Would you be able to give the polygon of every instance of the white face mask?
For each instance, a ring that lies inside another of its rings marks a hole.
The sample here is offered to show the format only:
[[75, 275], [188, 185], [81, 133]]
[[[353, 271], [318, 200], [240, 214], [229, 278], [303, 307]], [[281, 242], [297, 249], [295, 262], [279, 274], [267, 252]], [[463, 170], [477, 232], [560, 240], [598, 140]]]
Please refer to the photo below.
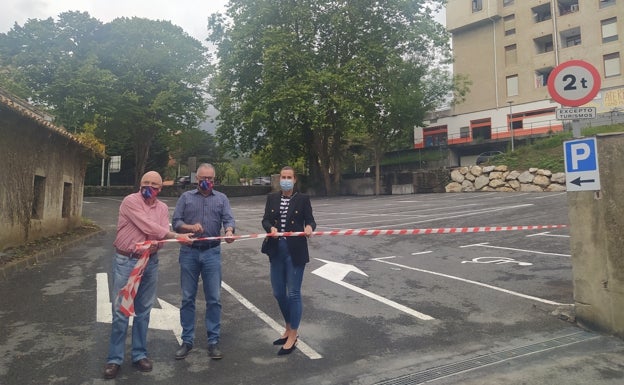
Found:
[[280, 181], [280, 188], [284, 191], [290, 191], [293, 189], [294, 185], [294, 180], [282, 179]]

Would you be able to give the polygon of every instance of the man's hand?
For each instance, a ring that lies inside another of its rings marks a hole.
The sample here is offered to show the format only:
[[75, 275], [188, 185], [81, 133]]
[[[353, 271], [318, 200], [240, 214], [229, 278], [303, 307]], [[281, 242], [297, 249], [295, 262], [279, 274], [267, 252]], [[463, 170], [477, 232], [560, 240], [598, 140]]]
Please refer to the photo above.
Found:
[[228, 228], [225, 233], [225, 242], [229, 244], [233, 242], [236, 239], [232, 238], [233, 234], [233, 230]]
[[189, 233], [179, 234], [178, 232], [176, 239], [178, 241], [186, 245], [190, 245], [193, 243], [194, 239], [190, 238], [195, 234], [193, 233]]
[[277, 235], [274, 235], [278, 232], [277, 228], [273, 227], [270, 228], [270, 233], [269, 231], [268, 236], [274, 237]]
[[202, 225], [199, 223], [195, 223], [197, 224], [187, 225], [183, 225], [181, 228], [186, 231], [191, 232], [195, 234], [202, 234], [204, 230], [203, 229]]
[[312, 234], [313, 231], [311, 226], [310, 225], [306, 225], [304, 229], [305, 235], [309, 238]]

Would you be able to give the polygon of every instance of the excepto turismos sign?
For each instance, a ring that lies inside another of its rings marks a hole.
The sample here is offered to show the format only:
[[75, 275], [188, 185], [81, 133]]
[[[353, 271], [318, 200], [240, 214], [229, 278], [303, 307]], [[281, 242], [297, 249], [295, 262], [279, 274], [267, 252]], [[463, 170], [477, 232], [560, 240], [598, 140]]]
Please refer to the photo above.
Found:
[[575, 119], [587, 119], [596, 117], [596, 107], [576, 107], [574, 108], [560, 108], [556, 109], [556, 119], [560, 120]]

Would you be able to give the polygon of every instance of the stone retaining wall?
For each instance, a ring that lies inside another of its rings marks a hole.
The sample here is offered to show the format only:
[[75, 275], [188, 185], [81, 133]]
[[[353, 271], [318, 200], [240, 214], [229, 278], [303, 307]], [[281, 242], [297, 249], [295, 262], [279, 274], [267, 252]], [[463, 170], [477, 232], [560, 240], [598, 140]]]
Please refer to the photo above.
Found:
[[545, 192], [566, 191], [565, 182], [565, 173], [553, 173], [548, 170], [533, 168], [523, 172], [517, 171], [508, 171], [508, 167], [504, 165], [497, 166], [487, 166], [483, 167], [479, 166], [461, 167], [452, 170], [450, 175], [452, 182], [447, 184], [445, 188], [446, 192], [500, 191]]

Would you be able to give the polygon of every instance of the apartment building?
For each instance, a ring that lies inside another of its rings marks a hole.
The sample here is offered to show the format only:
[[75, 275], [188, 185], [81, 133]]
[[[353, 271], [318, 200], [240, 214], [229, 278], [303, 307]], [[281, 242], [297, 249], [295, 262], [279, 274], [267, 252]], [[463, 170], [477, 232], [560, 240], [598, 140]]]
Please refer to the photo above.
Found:
[[414, 148], [423, 148], [448, 145], [450, 166], [472, 164], [479, 152], [495, 149], [504, 149], [530, 137], [540, 136], [563, 130], [564, 121], [557, 120], [555, 112], [561, 105], [552, 100], [547, 85], [549, 74], [560, 64], [573, 59], [586, 61], [596, 68], [601, 78], [601, 88], [597, 96], [584, 106], [595, 106], [598, 114], [613, 111], [624, 111], [624, 83], [622, 57], [624, 50], [624, 0], [448, 0], [446, 11], [446, 26], [451, 34], [455, 61], [453, 67], [454, 74], [462, 74], [472, 82], [466, 100], [446, 110], [432, 113], [425, 126], [414, 129]]

